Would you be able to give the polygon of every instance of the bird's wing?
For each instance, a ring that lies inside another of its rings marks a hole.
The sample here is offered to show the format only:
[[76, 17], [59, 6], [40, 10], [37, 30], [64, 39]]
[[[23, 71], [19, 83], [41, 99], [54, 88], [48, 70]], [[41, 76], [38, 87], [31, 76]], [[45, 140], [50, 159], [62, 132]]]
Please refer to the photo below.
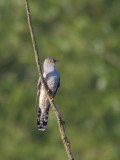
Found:
[[56, 89], [56, 90], [53, 96], [54, 97], [57, 91], [60, 86], [60, 75], [59, 78], [58, 83]]
[[38, 80], [37, 89], [36, 102], [36, 115], [37, 113], [38, 103], [40, 94], [41, 84], [40, 77]]

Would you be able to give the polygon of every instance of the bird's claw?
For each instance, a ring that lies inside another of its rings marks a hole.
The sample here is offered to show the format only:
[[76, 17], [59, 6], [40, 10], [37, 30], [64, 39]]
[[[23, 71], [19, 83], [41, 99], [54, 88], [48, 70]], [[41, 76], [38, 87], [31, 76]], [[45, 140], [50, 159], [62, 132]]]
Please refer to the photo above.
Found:
[[48, 92], [50, 97], [50, 101], [53, 101], [52, 91], [48, 88], [47, 91]]
[[52, 98], [51, 96], [50, 101], [53, 101], [53, 97]]

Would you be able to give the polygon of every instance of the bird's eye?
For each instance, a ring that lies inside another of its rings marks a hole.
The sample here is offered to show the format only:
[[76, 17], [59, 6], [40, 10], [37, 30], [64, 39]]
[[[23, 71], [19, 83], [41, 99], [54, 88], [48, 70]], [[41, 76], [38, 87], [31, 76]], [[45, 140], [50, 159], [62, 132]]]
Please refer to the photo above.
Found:
[[50, 60], [49, 63], [52, 63], [52, 60]]

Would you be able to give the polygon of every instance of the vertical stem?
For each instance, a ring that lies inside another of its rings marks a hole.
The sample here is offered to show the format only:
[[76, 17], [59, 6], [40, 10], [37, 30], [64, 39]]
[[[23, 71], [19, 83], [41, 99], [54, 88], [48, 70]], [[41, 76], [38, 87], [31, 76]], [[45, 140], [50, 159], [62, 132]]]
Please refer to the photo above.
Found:
[[40, 64], [38, 51], [36, 42], [35, 37], [34, 31], [32, 25], [31, 19], [29, 6], [28, 4], [28, 0], [25, 0], [27, 14], [29, 27], [31, 35], [32, 42], [34, 50], [36, 62], [39, 75], [41, 78], [41, 82], [43, 85], [45, 89], [46, 94], [49, 100], [51, 106], [56, 116], [58, 124], [61, 137], [62, 140], [69, 160], [74, 160], [70, 146], [70, 142], [68, 141], [67, 136], [65, 130], [64, 123], [62, 119], [61, 115], [58, 110], [55, 104], [54, 105], [54, 101], [52, 101], [51, 102], [50, 97], [47, 91], [47, 86], [44, 80], [42, 73], [41, 65]]

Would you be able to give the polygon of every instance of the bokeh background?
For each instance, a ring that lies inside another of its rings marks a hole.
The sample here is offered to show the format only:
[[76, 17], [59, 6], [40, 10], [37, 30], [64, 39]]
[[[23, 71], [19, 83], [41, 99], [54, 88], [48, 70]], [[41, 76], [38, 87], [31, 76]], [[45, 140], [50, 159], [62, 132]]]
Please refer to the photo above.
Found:
[[[53, 57], [60, 61], [57, 65], [61, 78], [61, 86], [55, 98], [55, 102], [65, 122], [66, 132], [71, 144], [72, 151], [76, 160], [120, 160], [120, 1], [118, 0], [69, 0], [60, 1], [52, 0], [39, 0], [29, 1], [30, 9], [39, 52], [41, 65], [46, 57]], [[31, 39], [28, 26], [24, 0], [0, 0], [0, 160], [67, 160], [67, 156], [59, 134], [56, 118], [51, 108], [50, 110], [49, 119], [47, 128], [45, 132], [41, 132], [37, 131], [36, 123], [35, 102], [37, 89], [36, 88], [38, 76]]]

